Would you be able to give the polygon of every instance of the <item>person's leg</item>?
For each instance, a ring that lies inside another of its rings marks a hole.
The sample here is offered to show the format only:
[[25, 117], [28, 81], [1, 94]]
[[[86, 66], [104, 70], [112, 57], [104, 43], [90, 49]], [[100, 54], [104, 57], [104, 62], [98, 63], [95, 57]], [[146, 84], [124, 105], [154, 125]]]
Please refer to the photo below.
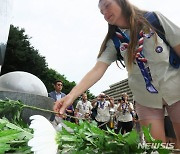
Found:
[[125, 129], [124, 122], [121, 122], [122, 127], [121, 128], [121, 134], [123, 135], [125, 133]]
[[114, 131], [118, 134], [120, 130], [122, 127], [122, 125], [120, 121], [118, 121], [117, 125], [117, 129]]
[[141, 130], [141, 129], [140, 125], [139, 120], [136, 120], [134, 124], [135, 126], [136, 131], [139, 133]]
[[175, 146], [176, 149], [180, 149], [180, 123], [172, 122], [173, 124], [174, 130], [176, 135]]
[[174, 129], [176, 136], [175, 145], [175, 149], [180, 149], [180, 123], [172, 122], [173, 124]]
[[166, 143], [166, 141], [164, 127], [164, 121], [163, 119], [159, 120], [161, 119], [157, 120], [151, 119], [146, 119], [144, 120], [140, 120], [140, 124], [143, 126], [147, 126], [151, 125], [151, 134], [154, 139], [162, 140], [163, 143]]
[[151, 125], [151, 134], [154, 139], [162, 140], [163, 143], [166, 143], [166, 141], [164, 127], [164, 109], [162, 108], [163, 109], [158, 109], [146, 107], [141, 105], [137, 103], [136, 106], [136, 111], [138, 115], [140, 124], [142, 126], [147, 126]]
[[103, 123], [104, 122], [97, 122], [98, 127], [101, 129], [102, 129]]
[[133, 125], [133, 121], [128, 121], [130, 122], [126, 122], [125, 125], [125, 129], [126, 133], [132, 131]]
[[177, 102], [170, 106], [166, 106], [168, 114], [172, 122], [174, 130], [176, 137], [176, 141], [175, 148], [180, 149], [180, 117], [179, 119], [180, 115], [180, 101]]
[[98, 122], [98, 127], [103, 130], [107, 130], [107, 124], [104, 122]]

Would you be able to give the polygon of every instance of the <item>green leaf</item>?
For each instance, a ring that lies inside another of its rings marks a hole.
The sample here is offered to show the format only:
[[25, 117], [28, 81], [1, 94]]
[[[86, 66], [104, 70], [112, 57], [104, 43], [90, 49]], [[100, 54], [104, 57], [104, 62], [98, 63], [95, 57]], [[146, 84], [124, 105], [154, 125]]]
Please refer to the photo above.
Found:
[[9, 144], [1, 143], [0, 144], [0, 154], [3, 154], [7, 151], [11, 149], [10, 145]]
[[30, 133], [31, 129], [23, 128], [21, 128], [21, 127], [9, 122], [6, 118], [2, 118], [4, 119], [0, 119], [0, 125], [1, 129], [0, 134], [0, 153], [6, 153], [4, 152], [11, 153], [21, 153], [26, 154], [31, 153], [30, 151], [30, 147], [28, 147], [27, 143], [29, 139], [31, 139], [33, 135]]
[[113, 131], [115, 130], [112, 130], [108, 127], [107, 126], [108, 133], [113, 134], [111, 135], [117, 136], [117, 134]]
[[96, 126], [92, 125], [90, 125], [92, 126], [87, 129], [94, 135], [92, 136], [96, 135], [100, 136], [98, 135], [103, 136], [105, 135], [105, 132], [106, 131], [102, 130]]
[[130, 145], [137, 145], [137, 143], [139, 143], [140, 142], [139, 137], [139, 136], [135, 130], [133, 130], [126, 135], [128, 136], [125, 136], [124, 140]]
[[151, 135], [150, 133], [151, 125], [147, 126], [149, 127], [142, 126], [142, 128], [146, 141], [150, 143], [154, 142], [155, 140]]
[[77, 139], [77, 137], [72, 135], [62, 135], [61, 138], [62, 141], [69, 142], [75, 142]]
[[0, 132], [0, 142], [4, 141], [8, 141], [14, 139], [14, 137], [17, 137], [19, 133], [19, 131], [15, 130], [7, 129], [9, 130], [4, 130]]
[[29, 132], [24, 129], [23, 129], [20, 127], [16, 125], [11, 123], [6, 119], [4, 118], [5, 119], [0, 119], [0, 123], [3, 124], [7, 125], [5, 126], [7, 127], [14, 130], [19, 130], [17, 131], [21, 132], [22, 135], [21, 136], [25, 137], [25, 136], [29, 139], [31, 139], [33, 136], [33, 134]]
[[6, 125], [5, 123], [0, 123], [0, 130], [3, 130]]
[[75, 128], [80, 127], [76, 124], [68, 121], [63, 120], [63, 123], [68, 127], [74, 130]]

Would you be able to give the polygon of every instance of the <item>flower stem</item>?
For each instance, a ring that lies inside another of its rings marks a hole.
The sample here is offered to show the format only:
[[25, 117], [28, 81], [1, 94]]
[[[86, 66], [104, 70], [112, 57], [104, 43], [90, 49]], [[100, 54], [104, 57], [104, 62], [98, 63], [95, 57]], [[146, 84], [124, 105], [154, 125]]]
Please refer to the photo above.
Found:
[[[56, 114], [60, 114], [57, 112], [55, 112], [51, 110], [45, 109], [40, 108], [38, 107], [27, 105], [25, 105], [23, 104], [22, 108], [28, 108], [41, 111], [48, 112]], [[63, 114], [64, 116], [72, 118], [79, 119], [78, 117], [71, 116], [66, 114]], [[85, 118], [81, 118], [83, 120], [85, 120]]]
[[40, 108], [38, 107], [27, 105], [23, 105], [23, 108], [28, 108], [36, 110], [45, 111], [43, 112], [48, 112], [56, 114], [58, 114], [58, 113], [51, 110], [45, 109]]

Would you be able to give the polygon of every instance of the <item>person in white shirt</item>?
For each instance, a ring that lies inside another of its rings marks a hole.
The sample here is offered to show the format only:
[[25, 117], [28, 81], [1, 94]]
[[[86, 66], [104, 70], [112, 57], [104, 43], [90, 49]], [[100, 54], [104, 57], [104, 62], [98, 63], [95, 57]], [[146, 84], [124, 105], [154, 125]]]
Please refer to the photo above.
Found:
[[119, 112], [117, 119], [118, 123], [117, 132], [118, 134], [120, 129], [121, 129], [121, 134], [122, 134], [132, 131], [133, 125], [133, 121], [132, 112], [134, 109], [133, 104], [129, 102], [128, 101], [128, 96], [125, 92], [122, 96], [122, 100], [121, 101], [118, 105], [117, 111]]
[[[75, 111], [76, 116], [80, 118], [84, 118], [89, 119], [90, 117], [92, 108], [93, 108], [90, 101], [88, 101], [87, 96], [87, 94], [85, 93], [82, 94], [82, 98], [79, 102], [78, 100]], [[76, 122], [77, 124], [77, 121]]]
[[92, 106], [96, 106], [97, 104], [97, 116], [95, 118], [96, 122], [97, 121], [99, 128], [106, 130], [108, 129], [106, 127], [110, 119], [110, 114], [109, 112], [111, 107], [114, 107], [114, 105], [112, 101], [111, 101], [109, 96], [107, 96], [103, 93], [101, 93], [98, 97], [98, 101]]

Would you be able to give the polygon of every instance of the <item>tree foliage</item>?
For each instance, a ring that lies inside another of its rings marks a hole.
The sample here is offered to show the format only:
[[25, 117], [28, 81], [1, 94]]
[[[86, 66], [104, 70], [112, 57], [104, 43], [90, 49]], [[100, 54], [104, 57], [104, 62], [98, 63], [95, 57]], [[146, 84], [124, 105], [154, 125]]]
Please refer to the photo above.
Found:
[[46, 73], [46, 81], [44, 81], [44, 82], [46, 86], [49, 90], [49, 91], [53, 91], [54, 89], [53, 84], [56, 79], [57, 81], [57, 79], [62, 81], [63, 83], [63, 87], [62, 91], [66, 94], [70, 92], [70, 91], [76, 84], [73, 80], [73, 82], [68, 81], [65, 76], [60, 74], [56, 71], [52, 69], [48, 69]]
[[[38, 77], [45, 85], [48, 91], [49, 92], [53, 90], [53, 86], [52, 83], [56, 80], [62, 80], [64, 84], [63, 91], [66, 94], [70, 92], [70, 90], [77, 84], [73, 81], [71, 82], [67, 80], [65, 76], [50, 68], [48, 68], [48, 65], [44, 56], [40, 55], [38, 50], [33, 47], [30, 42], [31, 37], [25, 34], [25, 29], [21, 29], [12, 25], [11, 24], [9, 35], [6, 51], [4, 62], [3, 67], [2, 65], [1, 75], [5, 74], [9, 72], [18, 71], [23, 71], [28, 72]], [[92, 99], [95, 96], [88, 91], [88, 98]]]
[[44, 74], [46, 71], [48, 67], [46, 62], [45, 57], [41, 56], [36, 49], [35, 50], [33, 46], [31, 46], [28, 35], [24, 35], [25, 31], [24, 29], [20, 29], [17, 27], [11, 26], [10, 29], [9, 35], [6, 52], [5, 57], [4, 64], [2, 68], [2, 74], [3, 74], [14, 71], [23, 71], [31, 73], [35, 75], [41, 79], [46, 74]]
[[25, 34], [24, 35], [25, 31], [24, 29], [20, 29], [11, 25], [9, 35], [6, 51], [4, 62], [1, 73], [3, 74], [14, 71], [23, 71], [28, 72], [35, 75], [36, 76], [41, 79], [44, 79], [48, 67], [46, 62], [45, 57], [41, 56], [38, 52], [38, 50], [34, 49], [34, 48], [30, 43], [30, 37], [27, 37], [29, 36]]

